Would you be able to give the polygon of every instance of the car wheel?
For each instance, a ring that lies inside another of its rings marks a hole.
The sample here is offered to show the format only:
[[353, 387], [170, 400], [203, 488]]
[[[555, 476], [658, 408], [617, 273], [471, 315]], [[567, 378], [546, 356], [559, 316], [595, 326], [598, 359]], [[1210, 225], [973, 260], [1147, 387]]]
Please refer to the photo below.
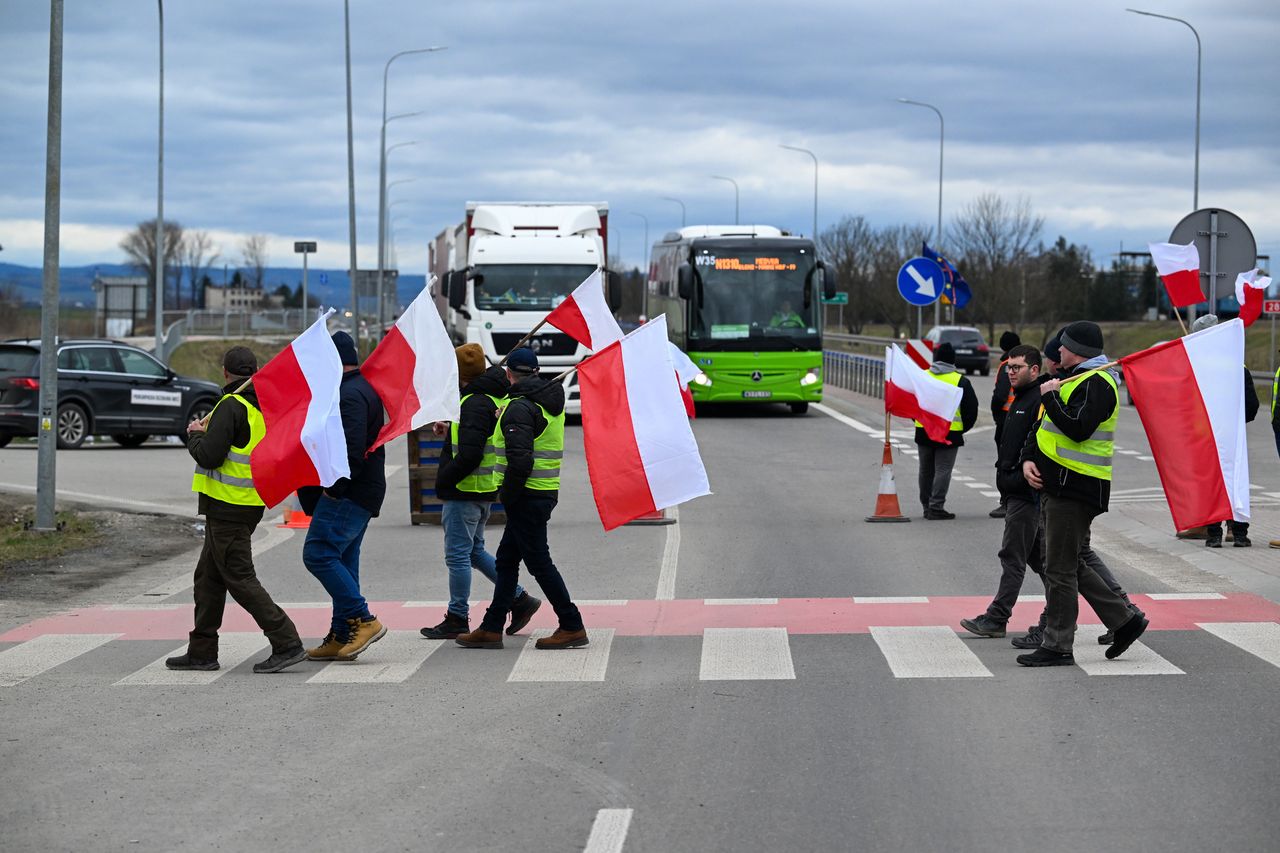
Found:
[[110, 437], [119, 445], [126, 448], [134, 448], [142, 445], [150, 436], [145, 434], [141, 435], [125, 434], [114, 434]]
[[188, 441], [188, 436], [185, 430], [185, 426], [194, 420], [206, 418], [214, 407], [214, 403], [208, 400], [200, 400], [193, 404], [189, 410], [185, 421], [183, 425], [183, 430], [179, 434], [179, 438], [185, 446]]
[[0, 432], [0, 448], [7, 446], [10, 442], [12, 438], [12, 434]]
[[796, 415], [802, 415], [808, 412], [809, 402], [793, 402], [789, 404], [791, 412]]
[[81, 446], [88, 434], [89, 428], [89, 421], [87, 413], [79, 404], [68, 403], [58, 407], [56, 427], [56, 444], [59, 449], [75, 449]]

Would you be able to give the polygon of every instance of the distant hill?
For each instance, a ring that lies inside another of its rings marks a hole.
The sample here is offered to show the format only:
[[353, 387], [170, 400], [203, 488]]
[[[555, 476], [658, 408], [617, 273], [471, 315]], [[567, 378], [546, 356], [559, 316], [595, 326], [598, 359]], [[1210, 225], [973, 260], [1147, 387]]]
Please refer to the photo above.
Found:
[[[134, 275], [138, 272], [129, 265], [103, 263], [76, 267], [61, 267], [59, 273], [60, 301], [66, 304], [92, 305], [95, 297], [91, 287], [95, 275], [118, 276]], [[311, 268], [308, 274], [308, 295], [324, 304], [344, 306], [350, 302], [350, 280], [346, 270], [328, 270]], [[43, 273], [42, 268], [0, 263], [0, 286], [12, 285], [25, 302], [39, 304], [41, 297]], [[301, 284], [302, 269], [269, 267], [265, 271], [265, 291], [270, 292], [285, 284], [292, 288]], [[398, 281], [398, 296], [401, 305], [407, 305], [425, 286], [425, 275], [401, 274]], [[220, 267], [210, 270], [209, 276], [216, 286], [223, 284], [224, 270]], [[233, 275], [235, 271], [228, 268], [225, 275]]]

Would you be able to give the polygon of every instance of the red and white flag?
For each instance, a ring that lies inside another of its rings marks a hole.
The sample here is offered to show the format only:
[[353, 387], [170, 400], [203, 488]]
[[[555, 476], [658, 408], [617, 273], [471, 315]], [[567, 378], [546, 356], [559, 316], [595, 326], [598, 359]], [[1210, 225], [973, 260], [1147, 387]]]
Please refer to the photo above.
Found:
[[672, 342], [669, 342], [669, 352], [675, 371], [677, 380], [688, 417], [692, 418], [696, 417], [696, 410], [689, 383], [702, 372], [682, 350]]
[[369, 452], [401, 435], [435, 421], [457, 421], [460, 410], [457, 361], [454, 348], [427, 287], [420, 292], [362, 366], [361, 371], [380, 397], [389, 417]]
[[1237, 318], [1120, 359], [1125, 379], [1147, 435], [1176, 528], [1182, 530], [1229, 519], [1248, 522], [1250, 515], [1250, 491], [1244, 413], [1244, 326]]
[[1197, 246], [1193, 242], [1186, 245], [1167, 243], [1149, 243], [1149, 250], [1158, 272], [1166, 287], [1173, 307], [1183, 307], [1199, 303], [1205, 300], [1200, 281], [1200, 261]]
[[640, 327], [578, 366], [585, 454], [594, 497], [604, 529], [611, 530], [635, 518], [710, 493], [708, 478], [676, 384], [672, 379], [673, 367], [669, 353], [665, 315]]
[[594, 352], [598, 352], [624, 336], [605, 299], [603, 279], [600, 269], [596, 270], [547, 316], [546, 322], [578, 341]]
[[343, 371], [338, 352], [326, 328], [326, 319], [335, 312], [330, 309], [254, 375], [253, 384], [265, 422], [266, 434], [250, 455], [255, 489], [268, 507], [274, 507], [301, 486], [327, 486], [350, 475], [346, 441], [339, 408], [339, 388]]
[[1259, 275], [1260, 271], [1256, 268], [1250, 271], [1241, 273], [1237, 276], [1235, 287], [1236, 296], [1240, 307], [1239, 316], [1246, 328], [1250, 325], [1261, 315], [1266, 288], [1272, 283], [1272, 278]]
[[885, 409], [887, 413], [919, 421], [923, 426], [929, 439], [950, 445], [948, 435], [963, 395], [962, 389], [932, 378], [896, 346], [888, 346], [885, 352]]

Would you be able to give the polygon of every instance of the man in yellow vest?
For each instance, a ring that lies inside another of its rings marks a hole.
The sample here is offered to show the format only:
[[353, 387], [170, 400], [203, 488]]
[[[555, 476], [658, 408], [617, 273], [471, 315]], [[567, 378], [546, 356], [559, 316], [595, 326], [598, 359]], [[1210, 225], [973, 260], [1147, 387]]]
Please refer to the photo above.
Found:
[[274, 673], [306, 660], [306, 654], [294, 623], [272, 599], [257, 579], [252, 557], [251, 535], [264, 514], [264, 504], [254, 488], [249, 454], [265, 435], [264, 421], [251, 386], [236, 394], [236, 390], [257, 371], [256, 357], [247, 347], [235, 346], [223, 356], [224, 392], [206, 422], [194, 421], [188, 426], [188, 450], [196, 463], [192, 489], [198, 493], [198, 512], [205, 517], [205, 540], [194, 575], [194, 629], [190, 632], [187, 654], [166, 659], [166, 667], [175, 670], [218, 670], [218, 637], [228, 593], [253, 618], [271, 643], [271, 656], [253, 666], [254, 673]]
[[1028, 438], [1021, 461], [1026, 482], [1042, 493], [1046, 548], [1045, 571], [1046, 599], [1043, 636], [1039, 648], [1016, 659], [1019, 664], [1032, 667], [1072, 665], [1079, 596], [1083, 596], [1114, 637], [1104, 655], [1111, 660], [1126, 651], [1148, 627], [1146, 617], [1130, 605], [1081, 559], [1082, 547], [1087, 546], [1092, 519], [1108, 509], [1119, 402], [1116, 377], [1107, 369], [1101, 329], [1093, 322], [1079, 321], [1069, 325], [1060, 333], [1062, 377], [1041, 384], [1044, 416]]
[[496, 554], [497, 581], [493, 600], [478, 629], [457, 637], [455, 643], [470, 648], [502, 648], [502, 630], [513, 603], [521, 559], [537, 582], [556, 613], [559, 625], [552, 635], [536, 640], [537, 649], [564, 649], [585, 646], [589, 641], [580, 615], [550, 554], [546, 526], [558, 500], [564, 445], [564, 387], [559, 379], [544, 379], [539, 376], [537, 356], [530, 348], [520, 348], [509, 354], [506, 367], [511, 384], [508, 404], [500, 416], [494, 438], [497, 449], [497, 468], [501, 476], [499, 496], [507, 515], [507, 523]]
[[976, 394], [970, 382], [954, 367], [955, 353], [952, 344], [943, 342], [933, 350], [933, 363], [928, 373], [930, 379], [962, 388], [961, 403], [954, 416], [948, 436], [949, 444], [937, 442], [929, 438], [920, 422], [915, 422], [915, 442], [918, 447], [919, 469], [918, 482], [920, 502], [924, 508], [924, 519], [929, 520], [951, 520], [956, 515], [944, 509], [958, 448], [964, 444], [963, 434], [973, 427], [977, 417], [978, 406]]
[[[442, 504], [441, 515], [449, 580], [449, 603], [442, 623], [419, 630], [427, 639], [453, 639], [469, 630], [469, 600], [473, 567], [496, 585], [497, 579], [494, 557], [485, 550], [484, 532], [498, 491], [497, 458], [493, 437], [501, 407], [505, 404], [510, 383], [503, 367], [487, 368], [482, 345], [472, 342], [455, 348], [461, 397], [459, 421], [441, 424], [440, 434], [447, 436], [441, 451], [435, 491]], [[517, 584], [508, 634], [515, 634], [527, 624], [542, 603]]]

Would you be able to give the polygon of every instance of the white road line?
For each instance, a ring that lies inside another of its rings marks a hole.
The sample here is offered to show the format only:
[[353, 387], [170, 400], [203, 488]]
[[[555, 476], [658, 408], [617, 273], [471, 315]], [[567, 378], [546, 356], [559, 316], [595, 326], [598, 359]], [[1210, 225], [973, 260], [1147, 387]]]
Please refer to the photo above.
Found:
[[928, 603], [929, 599], [924, 596], [854, 596], [852, 601], [856, 604], [905, 604]]
[[605, 678], [612, 644], [615, 632], [613, 628], [591, 628], [589, 632], [590, 644], [584, 648], [557, 650], [537, 650], [534, 642], [553, 633], [552, 629], [540, 629], [534, 630], [522, 650], [507, 680], [509, 682], [603, 682]]
[[1226, 641], [1275, 666], [1280, 667], [1280, 624], [1273, 622], [1254, 622], [1250, 623], [1197, 623], [1200, 628]]
[[1001, 497], [1001, 493], [998, 491], [983, 491], [979, 493], [985, 497], [993, 498], [997, 498]]
[[774, 605], [778, 603], [778, 598], [709, 598], [704, 600], [704, 605], [712, 605], [716, 606], [721, 605], [729, 606], [736, 605]]
[[[195, 560], [184, 555], [169, 562], [175, 567], [185, 565], [183, 573], [145, 592], [128, 599], [121, 606], [128, 609], [132, 606], [156, 602], [181, 593], [192, 588]], [[258, 528], [267, 532], [253, 542], [252, 548], [255, 558], [292, 538], [295, 530], [270, 526]]]
[[1139, 461], [1146, 461], [1150, 462], [1154, 461], [1154, 457], [1146, 455], [1140, 455], [1136, 457]]
[[267, 649], [267, 640], [263, 635], [249, 632], [229, 632], [221, 634], [219, 641], [219, 659], [221, 669], [213, 671], [172, 671], [165, 668], [165, 658], [184, 654], [188, 648], [184, 645], [138, 671], [116, 682], [118, 686], [161, 686], [208, 685], [259, 652]]
[[620, 853], [625, 842], [633, 814], [633, 809], [600, 809], [593, 823], [590, 835], [583, 853]]
[[580, 600], [575, 600], [575, 604], [583, 606], [626, 606], [630, 600], [622, 599], [582, 599]]
[[1019, 601], [1046, 603], [1046, 596], [1043, 594], [1020, 594], [1018, 598]]
[[1107, 647], [1098, 645], [1091, 637], [1074, 643], [1074, 656], [1077, 665], [1091, 676], [1176, 675], [1186, 674], [1182, 670], [1140, 642], [1136, 642], [1120, 657], [1114, 660], [1107, 660], [1104, 655]]
[[1224, 600], [1225, 596], [1219, 593], [1213, 592], [1178, 592], [1176, 593], [1153, 593], [1147, 594], [1147, 597], [1155, 601], [1184, 601], [1207, 600]]
[[675, 584], [678, 567], [678, 561], [680, 542], [680, 530], [679, 513], [677, 507], [672, 507], [667, 510], [670, 518], [674, 519], [674, 523], [667, 525], [667, 531], [662, 560], [661, 569], [655, 596], [655, 600], [673, 600], [675, 596]]
[[783, 628], [704, 628], [699, 675], [699, 680], [794, 680], [795, 676], [787, 630]]
[[[152, 510], [163, 514], [190, 517], [196, 517], [194, 510], [182, 511], [175, 511], [173, 504], [166, 504], [122, 498], [118, 496], [57, 489], [57, 498], [69, 498], [94, 501], [110, 506], [126, 506]], [[0, 482], [0, 489], [10, 489], [28, 493], [36, 493], [36, 487], [27, 484]]]
[[389, 631], [381, 640], [371, 646], [354, 662], [332, 662], [307, 680], [307, 684], [383, 684], [404, 682], [416, 672], [423, 663], [447, 641], [425, 639], [416, 631]]
[[40, 636], [0, 652], [0, 687], [11, 687], [69, 661], [121, 636], [117, 634], [49, 634]]
[[953, 475], [952, 479], [959, 482], [970, 482], [974, 478], [966, 476], [958, 475]]
[[982, 490], [992, 488], [992, 487], [980, 482], [967, 482], [963, 484], [969, 488]]
[[448, 601], [404, 601], [401, 607], [410, 608], [442, 608], [447, 607]]
[[389, 478], [400, 470], [403, 466], [399, 464], [385, 466], [384, 473], [384, 478]]
[[858, 431], [873, 437], [883, 437], [883, 429], [879, 429], [864, 424], [839, 412], [824, 404], [819, 403], [815, 403], [811, 406], [817, 410]]
[[953, 678], [988, 677], [993, 675], [949, 626], [886, 627], [871, 626], [870, 632], [896, 678]]
[[1121, 449], [1117, 448], [1115, 451], [1125, 455], [1137, 456], [1141, 454], [1139, 451], [1130, 450], [1126, 449]]

